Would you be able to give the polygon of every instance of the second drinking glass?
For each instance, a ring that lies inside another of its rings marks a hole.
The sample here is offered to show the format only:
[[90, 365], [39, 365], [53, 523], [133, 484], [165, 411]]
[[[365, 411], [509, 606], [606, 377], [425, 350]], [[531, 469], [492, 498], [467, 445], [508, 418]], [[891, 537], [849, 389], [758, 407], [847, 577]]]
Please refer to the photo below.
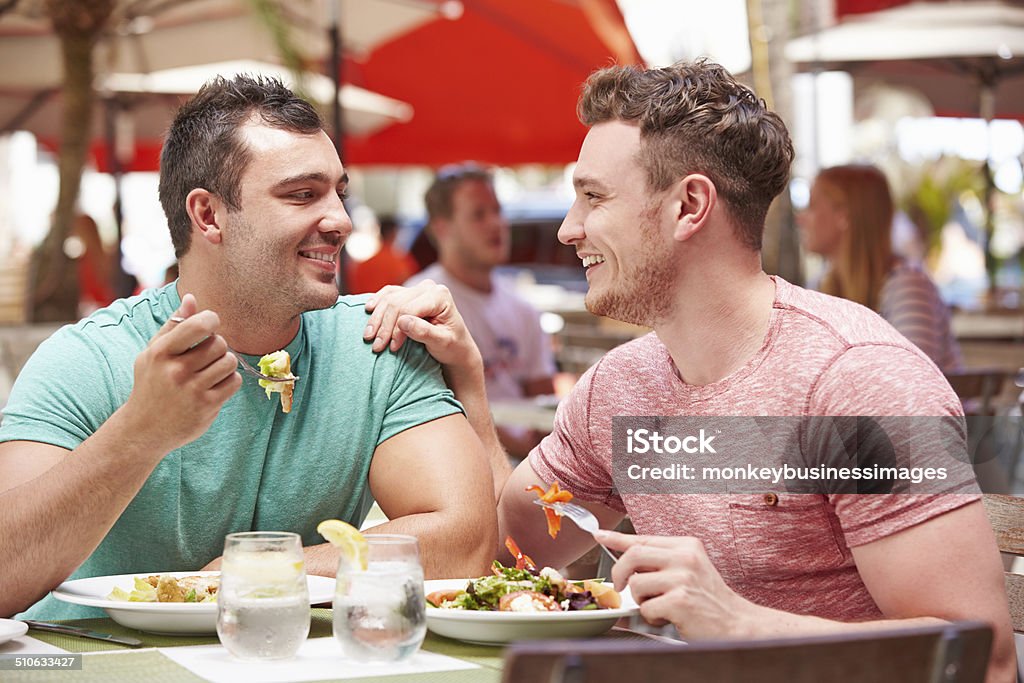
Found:
[[418, 650], [425, 637], [426, 625], [423, 574], [416, 537], [403, 535], [367, 534], [367, 566], [360, 567], [343, 557], [339, 565], [334, 610], [334, 633], [346, 655], [359, 660], [398, 661], [408, 658]]

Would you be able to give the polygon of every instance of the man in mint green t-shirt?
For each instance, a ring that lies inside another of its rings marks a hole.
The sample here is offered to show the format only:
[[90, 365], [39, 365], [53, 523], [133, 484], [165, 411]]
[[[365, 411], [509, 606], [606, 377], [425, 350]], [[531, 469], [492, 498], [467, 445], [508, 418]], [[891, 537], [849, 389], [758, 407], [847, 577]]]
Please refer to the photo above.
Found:
[[[128, 573], [140, 574], [216, 567], [226, 533], [250, 530], [289, 530], [302, 535], [308, 572], [333, 576], [338, 554], [314, 532], [319, 520], [338, 517], [358, 526], [375, 498], [390, 520], [376, 530], [417, 535], [427, 577], [476, 575], [485, 569], [497, 543], [492, 480], [478, 440], [442, 378], [438, 364], [417, 344], [378, 354], [360, 338], [368, 320], [364, 298], [336, 296], [335, 261], [352, 227], [342, 202], [348, 178], [315, 110], [274, 80], [242, 76], [212, 81], [179, 111], [162, 151], [160, 193], [179, 263], [179, 281], [114, 304], [55, 334], [40, 347], [18, 378], [0, 424], [0, 540], [0, 617], [20, 612], [51, 619], [84, 615], [88, 612], [42, 596], [66, 578]], [[262, 355], [282, 349], [288, 351], [297, 380], [289, 414], [250, 377], [238, 374], [237, 355], [254, 365]]]

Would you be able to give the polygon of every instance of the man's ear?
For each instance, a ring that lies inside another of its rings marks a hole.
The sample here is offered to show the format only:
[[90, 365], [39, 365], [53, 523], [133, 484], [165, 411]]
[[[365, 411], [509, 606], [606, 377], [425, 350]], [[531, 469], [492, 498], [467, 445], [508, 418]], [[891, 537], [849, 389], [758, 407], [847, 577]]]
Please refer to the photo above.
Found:
[[186, 196], [186, 210], [191, 220], [193, 229], [197, 230], [201, 237], [212, 244], [219, 244], [222, 239], [221, 227], [219, 223], [219, 217], [225, 208], [220, 198], [204, 188], [195, 188]]
[[431, 220], [426, 227], [428, 234], [433, 240], [436, 246], [438, 242], [442, 241], [447, 238], [450, 232], [450, 222], [448, 218], [439, 217]]
[[711, 213], [717, 204], [717, 191], [714, 184], [707, 176], [700, 174], [691, 174], [678, 181], [670, 190], [670, 198], [675, 209], [675, 226], [673, 232], [673, 238], [678, 241], [685, 241], [702, 229], [707, 223]]

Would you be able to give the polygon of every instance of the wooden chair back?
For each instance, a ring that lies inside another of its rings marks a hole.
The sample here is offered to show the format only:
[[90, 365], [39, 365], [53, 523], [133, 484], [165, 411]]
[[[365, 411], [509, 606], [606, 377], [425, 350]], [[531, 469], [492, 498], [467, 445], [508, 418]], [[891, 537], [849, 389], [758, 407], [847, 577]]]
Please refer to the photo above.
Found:
[[30, 265], [27, 259], [14, 257], [0, 259], [0, 324], [23, 324], [28, 321], [31, 313], [30, 300]]
[[715, 681], [721, 683], [818, 683], [822, 681], [843, 681], [847, 683], [980, 683], [984, 681], [992, 640], [991, 627], [979, 622], [955, 622], [948, 624], [903, 629], [757, 641], [721, 641], [680, 644], [641, 642], [577, 641], [528, 641], [512, 645], [506, 652], [502, 683], [652, 683], [666, 681]]
[[966, 415], [995, 415], [997, 406], [997, 400], [1003, 392], [1005, 385], [1014, 373], [1002, 368], [978, 368], [945, 373], [945, 377], [960, 399]]
[[[983, 500], [989, 520], [995, 532], [998, 547], [1001, 553], [1013, 557], [1024, 556], [1024, 498], [998, 494], [984, 494]], [[1007, 570], [1004, 575], [1005, 580], [1011, 619], [1015, 633], [1024, 633], [1024, 575]]]

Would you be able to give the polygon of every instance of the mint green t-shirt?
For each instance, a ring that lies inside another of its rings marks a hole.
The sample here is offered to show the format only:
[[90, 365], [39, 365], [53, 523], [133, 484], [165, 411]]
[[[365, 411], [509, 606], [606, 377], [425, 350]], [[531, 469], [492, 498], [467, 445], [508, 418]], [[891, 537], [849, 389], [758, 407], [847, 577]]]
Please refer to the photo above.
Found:
[[[399, 353], [374, 354], [360, 336], [368, 318], [363, 307], [367, 296], [341, 297], [331, 308], [303, 313], [299, 332], [287, 347], [297, 381], [291, 413], [282, 413], [277, 393], [269, 399], [254, 379], [244, 374], [242, 387], [224, 406], [206, 434], [165, 456], [93, 554], [70, 577], [197, 570], [221, 554], [226, 533], [257, 530], [295, 531], [307, 546], [323, 542], [314, 529], [321, 520], [335, 517], [359, 526], [372, 503], [367, 476], [376, 446], [409, 428], [462, 410], [445, 385], [439, 367], [422, 345], [406, 342]], [[19, 375], [0, 423], [0, 441], [26, 440], [52, 444], [72, 451], [126, 401], [132, 388], [134, 359], [181, 303], [174, 283], [112, 304], [76, 324], [62, 328], [40, 346]], [[99, 615], [99, 611], [46, 598], [24, 613], [35, 618], [56, 619]], [[259, 357], [245, 356], [254, 366]]]

